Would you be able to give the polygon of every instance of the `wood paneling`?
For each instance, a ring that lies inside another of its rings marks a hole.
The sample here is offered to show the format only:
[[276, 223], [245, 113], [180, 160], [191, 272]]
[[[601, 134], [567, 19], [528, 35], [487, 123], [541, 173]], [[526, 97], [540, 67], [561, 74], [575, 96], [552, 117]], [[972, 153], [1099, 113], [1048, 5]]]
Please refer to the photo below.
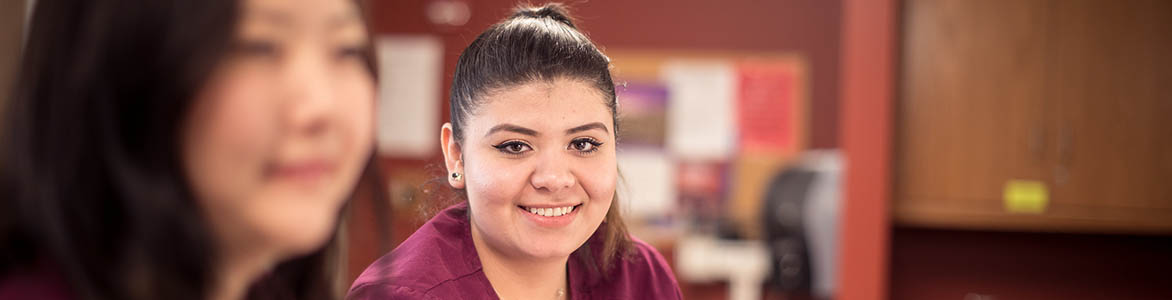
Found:
[[[1104, 0], [941, 1], [911, 0], [905, 2], [903, 69], [898, 121], [895, 218], [901, 224], [957, 228], [1042, 231], [1172, 233], [1172, 152], [1172, 65], [1168, 53], [1172, 53], [1172, 2], [1153, 0], [1108, 1]], [[1050, 200], [1043, 214], [1022, 214], [1007, 212], [1003, 199], [1004, 187], [1008, 180], [1033, 180], [1047, 185]]]
[[1158, 0], [1096, 1], [1063, 1], [1054, 7], [1054, 16], [1051, 24], [1053, 55], [1047, 56], [1051, 79], [1048, 97], [1055, 101], [1055, 143], [1050, 147], [1056, 157], [1052, 168], [1055, 200], [1091, 219], [1115, 220], [1126, 218], [1132, 222], [1172, 228], [1172, 153], [1172, 48], [1172, 1]]
[[1046, 2], [1039, 0], [1011, 1], [954, 1], [914, 0], [906, 5], [903, 63], [902, 98], [899, 104], [899, 132], [897, 150], [897, 211], [910, 207], [929, 207], [940, 210], [1000, 210], [1000, 203], [989, 203], [994, 207], [983, 207], [987, 199], [1000, 199], [1003, 184], [1010, 178], [1039, 180], [1045, 178], [1047, 157], [1043, 153], [1046, 102], [1044, 97], [1045, 19]]

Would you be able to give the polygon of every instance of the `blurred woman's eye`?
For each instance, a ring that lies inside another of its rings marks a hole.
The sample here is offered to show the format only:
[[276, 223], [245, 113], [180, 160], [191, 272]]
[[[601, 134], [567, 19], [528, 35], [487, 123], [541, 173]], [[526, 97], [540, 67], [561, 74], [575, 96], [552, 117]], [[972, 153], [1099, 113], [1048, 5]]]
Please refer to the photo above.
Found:
[[578, 151], [583, 154], [589, 154], [597, 151], [602, 144], [602, 142], [592, 138], [579, 138], [572, 141], [569, 146], [570, 150]]
[[499, 151], [506, 154], [515, 155], [520, 155], [532, 150], [532, 147], [525, 143], [520, 141], [507, 141], [500, 144], [493, 146], [495, 148]]
[[345, 60], [348, 59], [364, 59], [366, 56], [366, 47], [358, 46], [348, 46], [336, 49], [335, 54], [336, 58]]
[[238, 43], [236, 47], [236, 52], [242, 56], [251, 57], [274, 58], [279, 56], [280, 52], [279, 46], [274, 42], [262, 40], [246, 40]]

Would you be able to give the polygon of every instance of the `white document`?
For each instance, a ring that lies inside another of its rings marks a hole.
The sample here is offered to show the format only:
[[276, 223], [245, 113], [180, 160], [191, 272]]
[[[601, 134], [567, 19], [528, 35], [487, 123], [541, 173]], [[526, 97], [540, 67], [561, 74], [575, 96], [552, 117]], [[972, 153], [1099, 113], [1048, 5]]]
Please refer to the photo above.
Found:
[[431, 157], [437, 151], [439, 126], [439, 103], [441, 92], [443, 44], [439, 37], [424, 35], [389, 35], [378, 37], [376, 43], [379, 66], [379, 100], [377, 106], [377, 140], [379, 153], [385, 156], [415, 158]]
[[621, 150], [617, 155], [619, 169], [624, 180], [619, 186], [620, 207], [626, 217], [639, 218], [651, 218], [664, 216], [671, 212], [676, 206], [677, 193], [675, 185], [675, 174], [674, 165], [663, 151], [640, 150]]
[[669, 151], [676, 157], [688, 159], [726, 159], [733, 153], [736, 141], [735, 104], [737, 84], [735, 68], [731, 63], [722, 61], [681, 61], [666, 62], [661, 69], [661, 77], [668, 84], [669, 96], [667, 111], [667, 142]]

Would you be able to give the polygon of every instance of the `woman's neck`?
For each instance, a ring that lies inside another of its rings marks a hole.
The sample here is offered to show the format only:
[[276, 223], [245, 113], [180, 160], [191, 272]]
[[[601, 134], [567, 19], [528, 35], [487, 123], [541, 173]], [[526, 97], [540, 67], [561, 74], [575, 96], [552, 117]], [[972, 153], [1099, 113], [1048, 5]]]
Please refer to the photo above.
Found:
[[530, 258], [512, 257], [504, 255], [484, 242], [474, 224], [471, 230], [473, 242], [482, 266], [483, 271], [499, 298], [504, 299], [569, 299], [569, 293], [566, 266], [569, 256], [546, 260], [535, 260]]
[[207, 299], [212, 300], [235, 300], [244, 299], [252, 284], [269, 270], [275, 264], [275, 260], [269, 255], [252, 251], [229, 250], [222, 250], [212, 282]]

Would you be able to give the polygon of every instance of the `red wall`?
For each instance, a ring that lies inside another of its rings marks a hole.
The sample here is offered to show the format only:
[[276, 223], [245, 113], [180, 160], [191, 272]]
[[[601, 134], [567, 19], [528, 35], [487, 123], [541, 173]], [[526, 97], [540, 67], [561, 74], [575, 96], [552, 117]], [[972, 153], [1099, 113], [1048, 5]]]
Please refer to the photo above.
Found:
[[884, 299], [887, 293], [888, 247], [890, 227], [891, 169], [892, 148], [891, 143], [897, 69], [894, 61], [898, 40], [896, 30], [896, 0], [843, 0], [842, 59], [842, 147], [845, 158], [845, 169], [840, 233], [837, 299], [862, 300]]

